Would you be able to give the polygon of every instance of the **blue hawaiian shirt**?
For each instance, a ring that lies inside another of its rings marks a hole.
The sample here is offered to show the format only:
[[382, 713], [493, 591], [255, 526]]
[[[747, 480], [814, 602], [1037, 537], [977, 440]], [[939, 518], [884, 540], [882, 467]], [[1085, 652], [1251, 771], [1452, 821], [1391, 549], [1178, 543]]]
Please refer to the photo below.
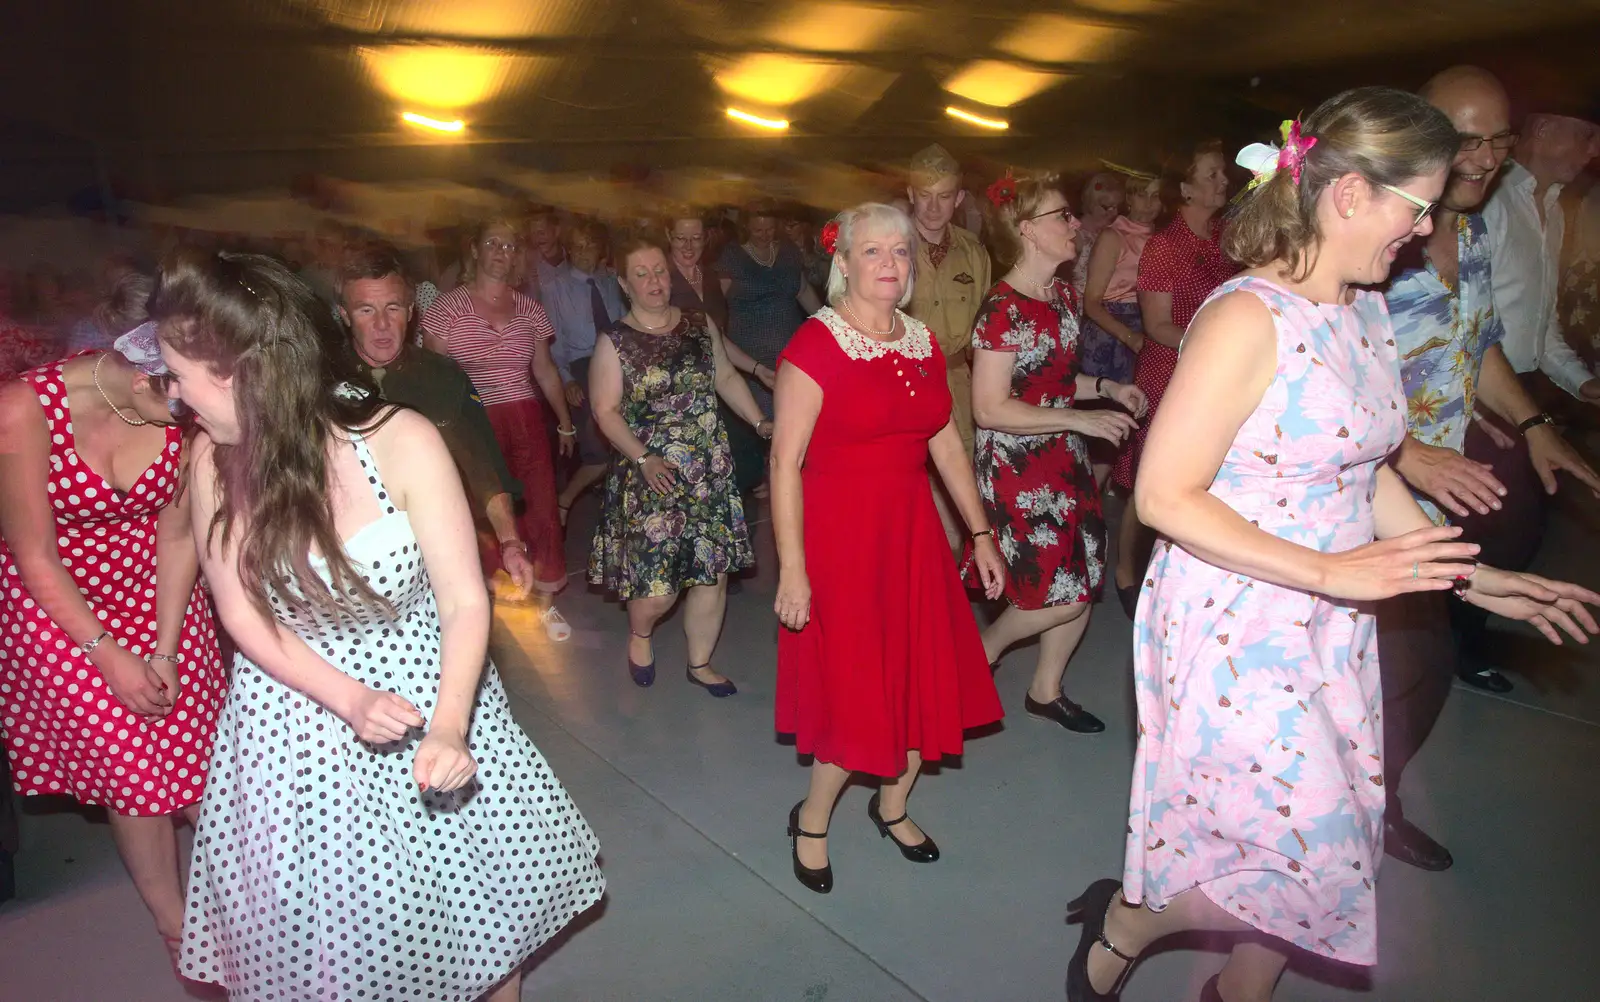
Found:
[[[1486, 225], [1479, 214], [1461, 214], [1457, 220], [1459, 271], [1456, 290], [1442, 280], [1424, 249], [1422, 265], [1407, 268], [1392, 280], [1386, 294], [1400, 360], [1402, 380], [1408, 403], [1407, 422], [1409, 434], [1424, 444], [1461, 451], [1474, 406], [1477, 385], [1485, 353], [1503, 338], [1503, 326], [1494, 309], [1490, 248]], [[1428, 498], [1418, 495], [1423, 508], [1436, 523], [1445, 524], [1446, 517]]]

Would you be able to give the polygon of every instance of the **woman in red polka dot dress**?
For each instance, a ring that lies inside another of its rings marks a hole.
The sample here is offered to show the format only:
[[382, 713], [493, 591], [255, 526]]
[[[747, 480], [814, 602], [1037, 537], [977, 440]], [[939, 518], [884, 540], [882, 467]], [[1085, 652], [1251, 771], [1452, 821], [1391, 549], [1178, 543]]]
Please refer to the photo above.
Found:
[[181, 812], [193, 822], [203, 790], [216, 719], [227, 685], [207, 597], [197, 584], [197, 559], [186, 504], [174, 504], [183, 474], [183, 437], [166, 404], [165, 379], [152, 327], [142, 327], [118, 340], [115, 353], [87, 353], [24, 373], [0, 388], [0, 716], [15, 789], [25, 795], [56, 794], [108, 809], [118, 850], [171, 951], [182, 926], [183, 900], [173, 816]]

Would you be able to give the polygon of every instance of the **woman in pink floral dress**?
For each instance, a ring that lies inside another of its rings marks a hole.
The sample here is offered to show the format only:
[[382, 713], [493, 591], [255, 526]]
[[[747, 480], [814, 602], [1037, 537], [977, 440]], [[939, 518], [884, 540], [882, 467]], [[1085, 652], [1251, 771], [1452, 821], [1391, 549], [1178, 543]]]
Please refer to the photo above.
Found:
[[1554, 641], [1558, 626], [1582, 641], [1598, 628], [1582, 605], [1600, 597], [1578, 587], [1472, 564], [1477, 546], [1452, 541], [1459, 530], [1434, 527], [1385, 460], [1405, 436], [1404, 405], [1391, 326], [1381, 293], [1355, 289], [1384, 281], [1400, 246], [1432, 229], [1429, 214], [1460, 141], [1449, 121], [1415, 94], [1365, 87], [1326, 101], [1305, 123], [1285, 123], [1285, 150], [1248, 146], [1239, 160], [1259, 173], [1226, 234], [1226, 250], [1248, 270], [1216, 291], [1191, 324], [1175, 376], [1154, 422], [1137, 486], [1139, 510], [1164, 537], [1147, 576], [1135, 626], [1135, 666], [1140, 733], [1133, 779], [1123, 882], [1098, 880], [1073, 904], [1084, 930], [1066, 980], [1071, 1002], [1114, 998], [1142, 950], [1159, 938], [1183, 931], [1268, 934], [1242, 939], [1201, 999], [1269, 999], [1292, 946], [1352, 964], [1376, 964], [1375, 883], [1382, 829], [1381, 697], [1372, 601], [1400, 593], [1446, 589], [1484, 608], [1533, 623]]

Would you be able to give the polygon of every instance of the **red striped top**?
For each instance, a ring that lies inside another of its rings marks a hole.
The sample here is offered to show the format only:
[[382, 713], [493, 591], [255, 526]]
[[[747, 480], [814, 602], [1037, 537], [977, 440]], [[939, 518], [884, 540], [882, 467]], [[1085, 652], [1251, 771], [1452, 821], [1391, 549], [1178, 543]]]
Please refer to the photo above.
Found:
[[553, 339], [554, 329], [543, 308], [533, 300], [512, 289], [515, 315], [503, 331], [497, 331], [474, 311], [468, 287], [462, 286], [438, 297], [421, 317], [420, 325], [426, 333], [439, 339], [449, 354], [467, 374], [486, 406], [538, 397], [531, 373], [536, 341]]

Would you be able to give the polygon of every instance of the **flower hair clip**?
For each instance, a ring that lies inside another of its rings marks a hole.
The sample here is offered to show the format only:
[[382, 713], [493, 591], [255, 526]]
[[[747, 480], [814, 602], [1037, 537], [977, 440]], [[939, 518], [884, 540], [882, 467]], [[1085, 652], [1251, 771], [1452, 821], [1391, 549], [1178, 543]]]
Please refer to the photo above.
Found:
[[1298, 186], [1310, 152], [1318, 143], [1318, 138], [1302, 134], [1299, 118], [1284, 121], [1279, 128], [1283, 144], [1251, 144], [1243, 148], [1236, 157], [1237, 164], [1251, 171], [1254, 176], [1246, 191], [1269, 179], [1281, 170], [1289, 170], [1294, 184]]
[[836, 218], [824, 225], [820, 233], [819, 242], [822, 249], [831, 256], [835, 253], [840, 225]]
[[989, 186], [986, 192], [986, 196], [995, 207], [1003, 207], [1015, 201], [1017, 197], [1017, 184], [1012, 172], [1008, 169], [1007, 173]]

